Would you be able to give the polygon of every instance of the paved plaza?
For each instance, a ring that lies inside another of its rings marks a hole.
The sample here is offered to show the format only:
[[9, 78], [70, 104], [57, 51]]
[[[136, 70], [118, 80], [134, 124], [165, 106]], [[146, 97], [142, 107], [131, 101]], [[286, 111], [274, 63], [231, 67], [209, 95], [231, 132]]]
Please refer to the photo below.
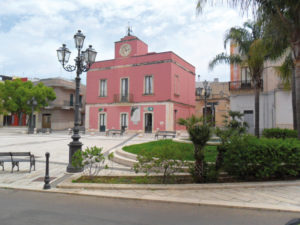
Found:
[[[132, 185], [125, 188], [121, 185], [100, 186], [91, 188], [87, 185], [83, 186], [77, 186], [71, 182], [75, 175], [66, 173], [66, 169], [68, 160], [68, 144], [71, 140], [71, 136], [64, 132], [60, 132], [49, 134], [38, 134], [30, 135], [18, 133], [9, 133], [0, 131], [0, 147], [2, 152], [11, 151], [30, 151], [36, 156], [36, 171], [29, 172], [29, 164], [24, 162], [20, 164], [20, 171], [15, 171], [11, 174], [11, 168], [9, 163], [5, 163], [5, 171], [0, 170], [0, 188], [12, 188], [28, 190], [43, 191], [43, 180], [45, 173], [45, 153], [50, 152], [50, 172], [52, 188], [48, 192], [56, 192], [85, 195], [100, 196], [119, 198], [139, 199], [194, 204], [215, 205], [234, 207], [267, 209], [300, 212], [300, 181], [264, 182], [241, 183], [225, 184], [215, 184], [183, 185], [179, 186], [173, 185], [162, 185], [142, 186]], [[121, 137], [118, 136], [114, 137], [95, 134], [84, 134], [81, 139], [84, 148], [94, 146], [103, 147], [103, 151], [107, 153], [112, 151], [122, 145], [127, 145], [151, 141], [155, 137], [152, 135], [139, 136], [141, 135], [128, 134]], [[113, 162], [109, 162], [110, 169], [101, 171], [100, 174], [113, 174], [117, 175], [130, 174], [135, 174], [130, 168]]]

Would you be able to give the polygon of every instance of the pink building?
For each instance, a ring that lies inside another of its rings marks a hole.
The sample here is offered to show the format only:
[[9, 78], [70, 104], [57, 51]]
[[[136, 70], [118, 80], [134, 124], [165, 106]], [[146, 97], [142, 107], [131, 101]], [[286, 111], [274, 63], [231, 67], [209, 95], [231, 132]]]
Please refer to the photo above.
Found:
[[136, 131], [141, 130], [145, 132], [152, 132], [158, 130], [179, 130], [185, 128], [178, 125], [174, 122], [181, 117], [185, 118], [193, 114], [195, 110], [195, 68], [190, 64], [177, 55], [170, 51], [160, 53], [148, 52], [148, 45], [134, 36], [128, 35], [115, 43], [115, 58], [111, 60], [100, 61], [93, 64], [87, 75], [86, 102], [86, 128], [97, 130], [103, 132], [108, 129], [120, 129], [125, 128], [132, 131]]

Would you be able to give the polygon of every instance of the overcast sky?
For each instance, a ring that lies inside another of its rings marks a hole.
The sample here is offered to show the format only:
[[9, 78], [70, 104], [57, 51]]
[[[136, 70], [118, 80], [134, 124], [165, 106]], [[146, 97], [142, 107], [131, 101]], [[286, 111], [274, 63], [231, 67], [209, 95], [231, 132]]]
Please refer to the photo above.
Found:
[[[173, 51], [196, 67], [196, 73], [201, 75], [200, 80], [218, 78], [222, 81], [229, 81], [229, 66], [222, 65], [217, 67], [212, 71], [208, 71], [208, 63], [215, 55], [224, 51], [223, 40], [225, 31], [234, 26], [240, 26], [248, 19], [243, 17], [235, 10], [222, 6], [213, 8], [205, 7], [203, 14], [197, 17], [195, 9], [196, 0], [0, 0], [0, 74], [35, 78], [62, 77], [73, 80], [75, 73], [64, 72], [57, 60], [56, 51], [64, 42], [72, 52], [70, 60], [72, 64], [75, 56], [75, 50], [73, 36], [79, 28], [86, 35], [85, 48], [91, 43], [98, 53], [96, 61], [114, 58], [114, 42], [126, 35], [126, 27], [129, 21], [133, 30], [133, 34], [148, 44], [149, 52]], [[85, 73], [82, 80], [85, 81]]]

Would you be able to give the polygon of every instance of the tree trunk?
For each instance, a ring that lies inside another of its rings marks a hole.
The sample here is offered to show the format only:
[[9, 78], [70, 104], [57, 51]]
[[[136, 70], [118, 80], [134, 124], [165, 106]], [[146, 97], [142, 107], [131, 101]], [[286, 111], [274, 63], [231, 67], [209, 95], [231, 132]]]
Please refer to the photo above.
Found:
[[222, 144], [217, 146], [217, 150], [218, 152], [215, 165], [216, 170], [218, 170], [223, 166], [224, 160], [224, 155], [226, 151], [226, 147], [225, 149], [224, 144], [223, 142]]
[[197, 183], [205, 182], [204, 181], [205, 177], [204, 176], [204, 154], [202, 149], [200, 145], [194, 145], [194, 155], [195, 159], [194, 176], [195, 176], [194, 178]]
[[295, 70], [295, 65], [292, 72], [292, 80], [291, 84], [292, 98], [293, 117], [293, 129], [296, 130], [297, 130], [297, 111], [296, 94], [296, 86], [295, 81], [296, 83], [295, 75], [296, 71]]
[[255, 112], [255, 136], [259, 138], [259, 106], [260, 90], [260, 82], [255, 81], [255, 88], [254, 86], [255, 92], [255, 100], [254, 104]]
[[[300, 104], [300, 54], [298, 54], [298, 56], [295, 61], [295, 76], [296, 94], [296, 104], [298, 107], [296, 108], [297, 112], [297, 124], [298, 138], [300, 141], [300, 106], [299, 108]], [[300, 47], [299, 50], [300, 52]]]
[[22, 124], [22, 120], [23, 114], [24, 113], [20, 112], [18, 114], [18, 125], [21, 126]]

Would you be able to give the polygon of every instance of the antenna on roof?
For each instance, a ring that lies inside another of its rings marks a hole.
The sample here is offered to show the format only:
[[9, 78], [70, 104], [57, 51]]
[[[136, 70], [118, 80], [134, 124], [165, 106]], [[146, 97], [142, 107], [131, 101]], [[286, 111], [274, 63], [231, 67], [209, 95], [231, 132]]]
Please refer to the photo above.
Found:
[[127, 36], [131, 36], [131, 35], [133, 31], [132, 32], [132, 27], [130, 26], [130, 22], [128, 22], [127, 32]]

